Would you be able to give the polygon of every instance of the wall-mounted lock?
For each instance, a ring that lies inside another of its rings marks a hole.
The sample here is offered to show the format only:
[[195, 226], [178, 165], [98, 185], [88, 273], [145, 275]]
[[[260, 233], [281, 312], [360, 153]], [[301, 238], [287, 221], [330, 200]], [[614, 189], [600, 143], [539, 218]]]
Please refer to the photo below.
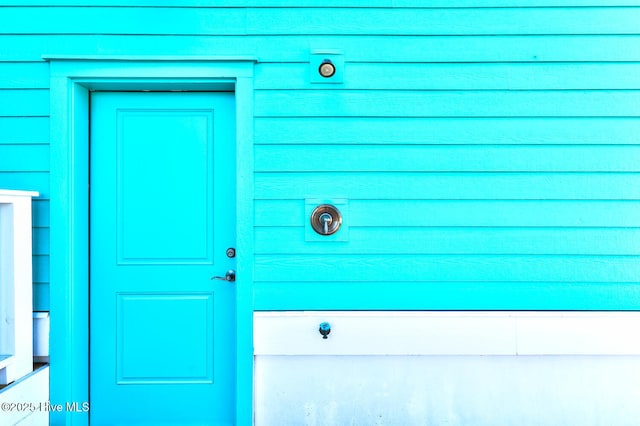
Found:
[[339, 210], [335, 206], [327, 204], [323, 204], [316, 207], [313, 211], [310, 219], [311, 225], [315, 232], [321, 235], [331, 235], [338, 231], [342, 223], [342, 216]]

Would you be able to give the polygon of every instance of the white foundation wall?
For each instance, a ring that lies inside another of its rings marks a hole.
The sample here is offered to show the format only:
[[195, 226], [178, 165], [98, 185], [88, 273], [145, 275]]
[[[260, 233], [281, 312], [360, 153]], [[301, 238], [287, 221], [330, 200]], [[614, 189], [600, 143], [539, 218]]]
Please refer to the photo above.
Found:
[[[255, 425], [628, 425], [638, 424], [640, 417], [640, 316], [636, 313], [534, 313], [330, 312], [274, 312], [255, 314]], [[318, 332], [319, 323], [331, 323], [331, 332], [325, 341]]]

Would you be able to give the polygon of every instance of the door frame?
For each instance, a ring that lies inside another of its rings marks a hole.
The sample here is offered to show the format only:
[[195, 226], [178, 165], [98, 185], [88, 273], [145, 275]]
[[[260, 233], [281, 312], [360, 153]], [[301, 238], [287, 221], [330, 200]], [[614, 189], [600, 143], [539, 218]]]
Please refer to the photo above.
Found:
[[[47, 55], [43, 58], [50, 62], [50, 147], [51, 153], [50, 248], [50, 308], [51, 312], [50, 347], [51, 372], [50, 381], [50, 399], [52, 404], [81, 403], [89, 401], [89, 246], [89, 200], [88, 187], [89, 165], [89, 134], [90, 90], [131, 91], [153, 90], [172, 91], [232, 91], [235, 95], [237, 254], [237, 314], [236, 419], [237, 424], [251, 424], [253, 415], [253, 262], [254, 253], [253, 232], [253, 140], [254, 96], [253, 75], [256, 57], [76, 57]], [[88, 413], [63, 410], [50, 412], [50, 424], [87, 425], [89, 420]]]

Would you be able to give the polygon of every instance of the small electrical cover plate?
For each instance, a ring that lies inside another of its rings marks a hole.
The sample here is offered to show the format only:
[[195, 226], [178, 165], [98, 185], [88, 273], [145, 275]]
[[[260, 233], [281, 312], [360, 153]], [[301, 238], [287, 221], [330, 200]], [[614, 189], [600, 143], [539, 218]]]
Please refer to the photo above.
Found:
[[[345, 199], [305, 199], [305, 216], [304, 220], [305, 226], [305, 241], [310, 242], [344, 242], [348, 241], [349, 234], [348, 230], [348, 201]], [[342, 217], [342, 221], [341, 225], [337, 231], [330, 235], [322, 235], [318, 233], [313, 229], [310, 218], [317, 207], [326, 204], [334, 206], [340, 211]]]
[[[315, 50], [311, 52], [309, 64], [310, 80], [311, 83], [321, 83], [338, 84], [344, 82], [344, 57], [342, 53], [338, 51], [326, 50]], [[329, 77], [324, 77], [320, 74], [319, 70], [321, 66], [325, 61], [329, 61], [335, 66], [335, 73]]]

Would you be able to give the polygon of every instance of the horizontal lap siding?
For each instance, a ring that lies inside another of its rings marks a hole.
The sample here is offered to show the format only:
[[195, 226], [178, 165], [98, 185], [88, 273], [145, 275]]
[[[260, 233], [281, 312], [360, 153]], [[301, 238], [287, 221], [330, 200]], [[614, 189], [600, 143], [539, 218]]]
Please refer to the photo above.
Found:
[[640, 54], [640, 35], [555, 35], [455, 36], [375, 36], [339, 35], [247, 36], [243, 35], [227, 36], [203, 35], [88, 35], [16, 35], [0, 34], [0, 61], [40, 61], [44, 52], [55, 52], [60, 55], [161, 55], [205, 55], [236, 56], [240, 53], [255, 55], [263, 62], [308, 62], [310, 48], [339, 47], [349, 62], [397, 63], [402, 62], [447, 62], [458, 63], [481, 62], [638, 62]]
[[[344, 85], [310, 84], [308, 63], [297, 58], [270, 60], [256, 67], [255, 127], [256, 251], [256, 302], [258, 309], [559, 309], [627, 309], [639, 306], [639, 234], [640, 98], [638, 74], [637, 24], [623, 37], [624, 19], [615, 30], [602, 27], [610, 10], [523, 9], [423, 10], [388, 34], [384, 19], [379, 32], [359, 38], [345, 36], [356, 31], [343, 26], [332, 47], [342, 47], [346, 63]], [[345, 223], [349, 228], [348, 242], [305, 242], [305, 198], [348, 198]], [[312, 47], [322, 47], [322, 37], [310, 37]], [[604, 297], [605, 289], [617, 295]]]
[[[334, 7], [341, 8], [364, 7], [408, 8], [425, 7], [424, 0], [293, 0], [220, 0], [216, 2], [216, 7], [250, 7], [254, 8], [313, 7]], [[498, 7], [537, 7], [574, 6], [578, 7], [593, 6], [638, 6], [637, 0], [502, 0], [430, 0], [428, 6], [432, 8], [475, 8]], [[211, 7], [211, 0], [165, 0], [161, 2], [157, 0], [91, 0], [90, 6], [157, 6], [160, 2], [163, 7], [196, 7]], [[5, 5], [18, 6], [87, 6], [88, 2], [84, 0], [13, 0], [4, 2]]]
[[[487, 8], [483, 9], [433, 8], [395, 9], [391, 8], [327, 8], [320, 11], [316, 8], [174, 8], [158, 7], [149, 9], [100, 7], [84, 8], [27, 8], [14, 7], [5, 10], [0, 18], [1, 32], [7, 34], [100, 34], [257, 35], [444, 35], [459, 36], [463, 35], [582, 34], [636, 34], [640, 11], [633, 7], [568, 8]], [[117, 21], [99, 18], [117, 15]], [[22, 19], [28, 14], [31, 20]]]
[[299, 117], [257, 118], [255, 122], [255, 144], [275, 145], [308, 143], [316, 145], [327, 144], [369, 145], [373, 144], [416, 145], [432, 144], [439, 145], [495, 145], [499, 144], [548, 145], [597, 145], [624, 144], [634, 145], [640, 143], [640, 117], [509, 117], [471, 118], [467, 117], [427, 118], [381, 117], [376, 118], [362, 117]]
[[[49, 197], [49, 117], [48, 66], [41, 55], [254, 55], [260, 59], [255, 69], [255, 294], [257, 309], [637, 309], [640, 305], [640, 244], [640, 4], [633, 1], [432, 1], [429, 8], [417, 1], [288, 2], [228, 2], [212, 8], [209, 1], [163, 2], [164, 8], [145, 0], [121, 3], [94, 1], [90, 5], [81, 0], [35, 2], [26, 0], [11, 2], [20, 7], [0, 7], [0, 187], [39, 190], [42, 196], [34, 204], [34, 258], [37, 307], [48, 307]], [[346, 243], [305, 242], [306, 198], [348, 198], [345, 225], [350, 229]], [[315, 84], [308, 81], [310, 49], [340, 49], [345, 57], [344, 84]]]
[[[349, 63], [348, 72], [343, 85], [322, 87], [328, 90], [374, 90], [382, 88], [386, 90], [427, 90], [440, 91], [463, 90], [591, 90], [600, 89], [619, 90], [640, 88], [640, 62], [598, 63], [559, 63], [470, 63], [465, 65], [446, 63]], [[309, 82], [309, 71], [307, 63], [268, 63], [257, 66], [257, 89], [310, 89], [318, 86]]]
[[296, 91], [282, 91], [256, 92], [255, 114], [259, 117], [306, 117], [310, 116], [331, 117], [337, 115], [351, 117], [387, 117], [391, 116], [414, 117], [599, 117], [636, 116], [640, 115], [640, 92], [635, 90], [561, 91], [405, 91], [386, 90], [374, 91], [339, 91], [300, 90]]
[[565, 172], [634, 172], [638, 170], [638, 160], [640, 156], [640, 145], [597, 145], [593, 146], [575, 145], [550, 145], [546, 146], [526, 145], [432, 145], [428, 146], [404, 145], [391, 146], [385, 145], [339, 145], [335, 144], [313, 145], [281, 145], [257, 146], [255, 150], [258, 172], [376, 172], [382, 170], [389, 172]]
[[[48, 64], [44, 62], [0, 62], [0, 188], [31, 190], [38, 191], [40, 195], [33, 202], [33, 303], [34, 310], [49, 310], [49, 201], [50, 197], [49, 178], [49, 75]], [[5, 48], [5, 44], [0, 44], [0, 51]], [[0, 9], [1, 17], [4, 9]]]

